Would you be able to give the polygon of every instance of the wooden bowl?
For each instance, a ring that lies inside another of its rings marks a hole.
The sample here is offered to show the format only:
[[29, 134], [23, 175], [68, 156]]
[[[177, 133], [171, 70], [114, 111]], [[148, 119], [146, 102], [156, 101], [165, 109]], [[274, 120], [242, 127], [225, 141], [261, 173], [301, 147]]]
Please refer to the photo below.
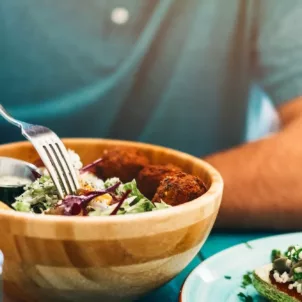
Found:
[[[191, 202], [161, 211], [121, 216], [99, 217], [88, 217], [43, 216], [0, 209], [0, 247], [4, 255], [4, 263], [3, 280], [5, 292], [15, 299], [32, 302], [39, 301], [130, 301], [164, 284], [182, 271], [198, 252], [205, 241], [214, 223], [220, 205], [223, 188], [222, 178], [216, 170], [204, 161], [189, 155], [173, 150], [157, 146], [131, 142], [95, 139], [66, 139], [65, 144], [79, 154], [85, 164], [91, 162], [100, 156], [103, 149], [115, 146], [132, 146], [141, 148], [153, 163], [170, 163], [178, 165], [185, 171], [201, 177], [209, 189], [204, 195]], [[8, 156], [32, 162], [39, 157], [27, 141], [0, 146], [0, 156]]]

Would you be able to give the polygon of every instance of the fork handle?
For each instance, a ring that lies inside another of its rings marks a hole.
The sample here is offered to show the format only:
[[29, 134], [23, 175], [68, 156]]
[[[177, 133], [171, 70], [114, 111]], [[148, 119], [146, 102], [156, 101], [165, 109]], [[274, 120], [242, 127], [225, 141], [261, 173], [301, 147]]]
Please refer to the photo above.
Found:
[[9, 122], [12, 124], [21, 128], [23, 128], [23, 123], [20, 121], [13, 118], [5, 109], [2, 105], [1, 103], [0, 106], [0, 115], [4, 118]]

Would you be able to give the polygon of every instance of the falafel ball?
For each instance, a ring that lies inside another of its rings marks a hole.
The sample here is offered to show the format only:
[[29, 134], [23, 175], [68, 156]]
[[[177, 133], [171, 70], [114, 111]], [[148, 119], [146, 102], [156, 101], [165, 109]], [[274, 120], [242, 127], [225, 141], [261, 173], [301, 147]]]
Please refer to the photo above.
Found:
[[122, 182], [127, 182], [131, 181], [137, 177], [140, 170], [144, 168], [149, 162], [148, 158], [139, 150], [137, 148], [129, 147], [116, 147], [111, 149], [105, 150], [103, 154], [102, 160], [96, 168], [96, 175], [102, 179], [106, 179], [114, 177], [118, 177]]
[[173, 206], [179, 205], [193, 200], [203, 195], [206, 191], [206, 187], [202, 180], [198, 177], [188, 174], [181, 172], [177, 172], [179, 173], [174, 173], [165, 177], [161, 182], [152, 201], [155, 202], [161, 202], [161, 200], [170, 205]]
[[171, 174], [177, 172], [181, 172], [180, 168], [171, 164], [168, 164], [164, 165], [149, 165], [143, 168], [139, 173], [137, 181], [139, 190], [148, 198], [151, 199], [153, 198], [160, 183], [162, 179]]

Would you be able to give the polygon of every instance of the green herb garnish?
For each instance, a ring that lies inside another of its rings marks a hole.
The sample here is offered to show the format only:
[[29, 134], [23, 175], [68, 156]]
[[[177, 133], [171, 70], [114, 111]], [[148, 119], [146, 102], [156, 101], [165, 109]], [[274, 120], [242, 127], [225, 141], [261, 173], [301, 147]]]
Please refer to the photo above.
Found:
[[253, 249], [251, 245], [247, 242], [243, 243], [245, 244], [247, 248], [252, 249]]
[[225, 279], [230, 280], [231, 278], [231, 276], [226, 276], [228, 275], [224, 276]]
[[236, 295], [243, 301], [246, 302], [253, 302], [253, 298], [252, 297], [241, 292]]
[[298, 273], [294, 272], [293, 277], [295, 282], [296, 281], [301, 280], [302, 278], [302, 273]]
[[243, 279], [241, 285], [242, 288], [246, 288], [248, 286], [252, 284], [252, 272], [249, 272], [243, 276]]
[[273, 262], [277, 259], [283, 256], [282, 255], [282, 254], [280, 250], [274, 249], [273, 251], [272, 249], [271, 256], [271, 261]]

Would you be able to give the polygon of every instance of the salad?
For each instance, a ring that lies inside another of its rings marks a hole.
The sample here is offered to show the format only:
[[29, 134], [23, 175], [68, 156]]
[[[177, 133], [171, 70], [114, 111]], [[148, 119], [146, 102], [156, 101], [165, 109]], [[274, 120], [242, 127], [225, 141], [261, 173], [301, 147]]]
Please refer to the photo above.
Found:
[[68, 195], [62, 200], [60, 200], [57, 190], [47, 170], [43, 169], [41, 176], [31, 183], [26, 185], [24, 189], [24, 193], [16, 198], [12, 206], [17, 211], [40, 214], [73, 216], [77, 215], [86, 216], [98, 216], [121, 215], [154, 211], [172, 207], [162, 200], [156, 202], [152, 201], [142, 194], [138, 187], [135, 178], [128, 182], [122, 182], [120, 178], [116, 177], [111, 177], [103, 180], [90, 171], [102, 161], [100, 159], [84, 167], [78, 154], [69, 149], [69, 154], [78, 177], [81, 187], [77, 195]]

